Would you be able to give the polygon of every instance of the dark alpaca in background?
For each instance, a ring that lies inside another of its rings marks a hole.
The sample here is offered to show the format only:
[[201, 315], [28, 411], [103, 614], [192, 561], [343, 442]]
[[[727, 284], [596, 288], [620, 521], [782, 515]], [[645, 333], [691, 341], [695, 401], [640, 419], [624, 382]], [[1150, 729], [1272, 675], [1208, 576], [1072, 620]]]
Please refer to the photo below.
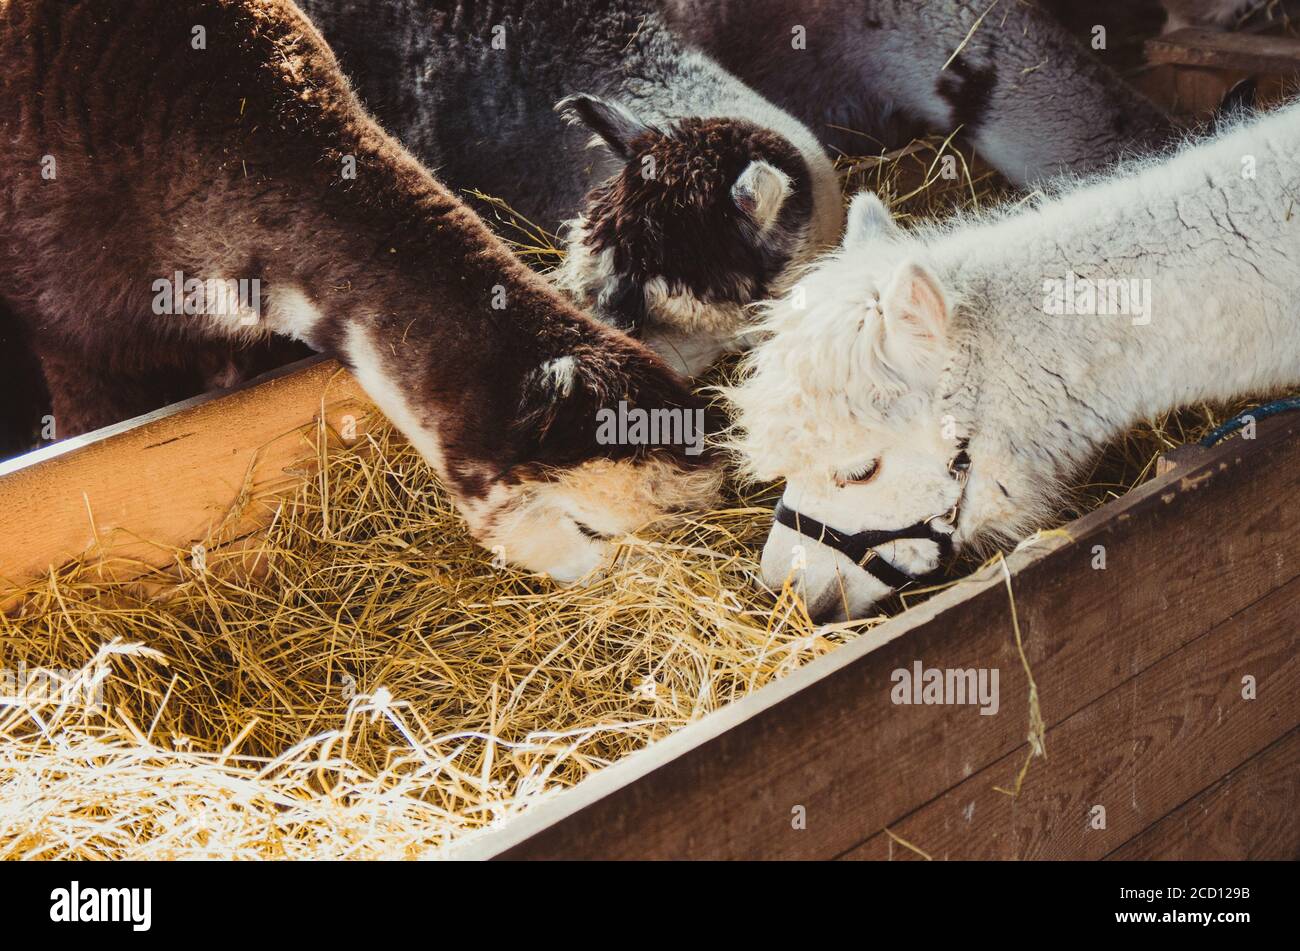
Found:
[[601, 319], [642, 336], [680, 371], [701, 373], [723, 352], [740, 347], [751, 324], [747, 305], [785, 292], [797, 270], [837, 240], [843, 223], [843, 199], [831, 160], [810, 130], [678, 37], [665, 25], [658, 0], [299, 0], [332, 45], [365, 102], [395, 135], [449, 184], [504, 200], [523, 217], [550, 231], [563, 228], [568, 257], [556, 281]]
[[945, 134], [958, 129], [977, 151], [1011, 181], [1022, 184], [1064, 173], [1086, 173], [1105, 168], [1126, 153], [1165, 143], [1173, 133], [1168, 117], [1095, 57], [1048, 13], [1025, 0], [994, 5], [986, 0], [719, 0], [662, 0], [670, 25], [777, 104], [793, 112], [834, 148], [853, 154], [904, 144], [918, 128]]
[[[905, 144], [915, 132], [958, 129], [1012, 181], [1025, 183], [1065, 171], [1089, 173], [1170, 136], [1167, 117], [1084, 49], [1053, 17], [1022, 2], [1007, 5], [967, 37], [989, 4], [967, 0], [712, 0], [492, 0], [299, 0], [337, 51], [363, 98], [402, 141], [455, 187], [482, 190], [549, 230], [583, 212], [565, 233], [569, 254], [557, 282], [614, 325], [640, 331], [679, 368], [693, 374], [747, 341], [749, 303], [785, 293], [802, 265], [841, 223], [832, 176], [818, 139], [853, 155]], [[744, 213], [728, 193], [756, 158], [776, 167], [748, 196], [770, 195], [766, 220]], [[690, 131], [702, 121], [731, 125], [706, 143]], [[563, 97], [577, 129], [558, 126], [550, 110]], [[776, 151], [754, 151], [754, 135], [783, 139]], [[591, 130], [607, 148], [593, 154], [585, 148]], [[650, 159], [656, 175], [641, 174]], [[805, 31], [798, 49], [793, 31]]]
[[[0, 131], [12, 157], [0, 170], [0, 292], [42, 361], [61, 435], [130, 415], [169, 386], [175, 367], [223, 378], [231, 344], [282, 334], [337, 357], [439, 473], [477, 536], [516, 563], [571, 580], [599, 565], [611, 548], [605, 539], [711, 497], [717, 481], [707, 458], [681, 446], [607, 445], [598, 438], [598, 412], [621, 404], [702, 414], [703, 406], [664, 364], [637, 343], [589, 319], [515, 258], [490, 231], [363, 111], [319, 34], [289, 0], [13, 0], [0, 8]], [[265, 288], [260, 303], [201, 293], [239, 281]], [[181, 300], [164, 293], [177, 273], [197, 283]]]

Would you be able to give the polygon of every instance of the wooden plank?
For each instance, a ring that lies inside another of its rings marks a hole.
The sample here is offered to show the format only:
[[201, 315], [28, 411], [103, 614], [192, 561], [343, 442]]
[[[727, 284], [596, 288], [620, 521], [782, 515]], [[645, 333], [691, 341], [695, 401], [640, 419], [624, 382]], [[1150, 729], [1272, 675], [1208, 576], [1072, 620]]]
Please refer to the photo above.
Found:
[[[1139, 77], [1137, 84], [1144, 93], [1169, 112], [1202, 120], [1208, 119], [1218, 112], [1226, 95], [1236, 84], [1251, 75], [1241, 71], [1194, 67], [1162, 65], [1152, 68]], [[1289, 99], [1295, 84], [1293, 77], [1271, 76], [1254, 76], [1256, 83], [1256, 107], [1262, 109], [1273, 108]]]
[[[965, 582], [778, 683], [618, 764], [474, 843], [464, 855], [514, 858], [835, 857], [984, 767], [1025, 746], [1027, 689], [1011, 634], [1009, 599], [997, 576]], [[1295, 417], [1262, 421], [1256, 441], [1233, 440], [1209, 451], [1201, 462], [1168, 474], [1070, 526], [1074, 541], [1015, 553], [1011, 558], [1020, 621], [1048, 725], [1059, 723], [1110, 689], [1296, 577], [1300, 570], [1299, 513], [1290, 502], [1300, 485], [1300, 444]], [[982, 718], [973, 707], [892, 705], [891, 673], [917, 659], [934, 668], [998, 668], [1002, 673], [1000, 715]], [[1091, 569], [1096, 545], [1106, 547], [1107, 569]], [[807, 827], [791, 821], [801, 811]]]
[[1148, 40], [1145, 47], [1149, 66], [1134, 79], [1144, 93], [1173, 113], [1205, 119], [1217, 112], [1227, 92], [1242, 79], [1253, 78], [1256, 82], [1256, 100], [1259, 108], [1270, 108], [1290, 98], [1293, 91], [1295, 75], [1300, 71], [1300, 40], [1288, 37], [1197, 29], [1189, 29]]
[[1143, 73], [1136, 81], [1139, 89], [1168, 112], [1201, 120], [1212, 117], [1219, 108], [1230, 89], [1247, 74], [1234, 71], [1182, 66], [1158, 65]]
[[1300, 40], [1285, 36], [1256, 35], [1196, 28], [1188, 28], [1148, 40], [1144, 46], [1148, 63], [1203, 67], [1240, 71], [1249, 75], [1272, 74], [1289, 75], [1300, 71]]
[[[217, 397], [200, 397], [0, 464], [0, 509], [7, 517], [0, 529], [0, 584], [26, 581], [93, 548], [120, 560], [170, 564], [177, 548], [186, 548], [223, 521], [246, 486], [261, 491], [295, 483], [302, 475], [286, 472], [310, 454], [314, 429], [324, 405], [328, 424], [337, 428], [348, 414], [363, 423], [370, 410], [359, 387], [336, 362], [316, 358], [264, 377]], [[256, 521], [259, 513], [249, 512], [249, 525]]]
[[[936, 859], [1101, 859], [1300, 724], [1300, 662], [1296, 657], [1295, 616], [1300, 605], [1299, 578], [1136, 675], [1047, 732], [1048, 760], [1034, 763], [1017, 798], [994, 789], [1020, 768], [1024, 758], [1013, 752], [890, 826], [889, 831]], [[920, 858], [883, 830], [844, 856], [853, 859]], [[1275, 796], [1266, 805], [1270, 824], [1278, 824], [1280, 813], [1295, 812], [1295, 797]], [[1243, 699], [1242, 677], [1255, 677], [1256, 699]], [[1091, 825], [1097, 808], [1104, 808], [1104, 829]]]
[[1300, 860], [1300, 751], [1300, 729], [1294, 730], [1106, 857], [1118, 860]]

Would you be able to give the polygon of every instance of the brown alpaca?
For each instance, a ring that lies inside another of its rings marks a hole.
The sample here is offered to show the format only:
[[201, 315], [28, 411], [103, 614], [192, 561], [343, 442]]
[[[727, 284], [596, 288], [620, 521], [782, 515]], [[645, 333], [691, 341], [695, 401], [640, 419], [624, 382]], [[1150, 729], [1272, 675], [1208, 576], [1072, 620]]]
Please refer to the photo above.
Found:
[[442, 476], [480, 541], [519, 564], [566, 579], [579, 578], [605, 559], [611, 537], [710, 497], [716, 482], [705, 455], [684, 447], [605, 439], [600, 412], [629, 407], [701, 417], [703, 406], [659, 360], [638, 344], [584, 316], [512, 256], [487, 228], [364, 112], [315, 28], [289, 0], [11, 0], [0, 7], [0, 127], [9, 155], [0, 172], [0, 297], [28, 332], [44, 366], [61, 435], [127, 416], [199, 379], [222, 380], [241, 369], [231, 363], [231, 345], [281, 333], [337, 357]]
[[49, 399], [41, 369], [33, 351], [25, 327], [0, 303], [0, 460], [28, 451], [37, 445], [42, 435], [43, 424], [49, 412]]

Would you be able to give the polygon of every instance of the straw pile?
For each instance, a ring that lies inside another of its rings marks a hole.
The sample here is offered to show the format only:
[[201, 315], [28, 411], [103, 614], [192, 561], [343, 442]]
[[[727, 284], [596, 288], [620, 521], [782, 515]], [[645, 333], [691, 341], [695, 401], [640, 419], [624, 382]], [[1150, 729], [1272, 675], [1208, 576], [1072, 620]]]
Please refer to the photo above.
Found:
[[[565, 590], [493, 563], [471, 542], [431, 474], [410, 448], [381, 427], [352, 448], [321, 438], [310, 448], [322, 475], [304, 480], [289, 499], [242, 499], [238, 504], [264, 508], [270, 527], [250, 539], [210, 538], [202, 562], [181, 550], [171, 571], [126, 571], [108, 549], [18, 590], [21, 608], [0, 624], [0, 858], [358, 858], [439, 856], [562, 788], [828, 652], [879, 621], [816, 629], [789, 590], [774, 598], [760, 589], [757, 562], [775, 489], [733, 494], [724, 508], [666, 534], [628, 543], [617, 569], [591, 588]], [[928, 142], [885, 159], [845, 158], [841, 165], [852, 190], [867, 184], [886, 194], [905, 218], [973, 207], [1001, 187], [988, 173], [966, 166], [958, 180], [942, 179], [935, 159], [950, 146]], [[1203, 408], [1137, 432], [1105, 459], [1080, 493], [1079, 506], [1098, 504], [1142, 479], [1156, 454], [1208, 428], [1223, 415]], [[540, 260], [554, 244], [537, 228], [530, 238]]]
[[755, 583], [752, 551], [762, 541], [762, 508], [744, 500], [667, 536], [646, 538], [625, 552], [626, 565], [589, 589], [564, 589], [493, 564], [465, 535], [457, 516], [414, 451], [382, 429], [359, 448], [319, 447], [326, 478], [309, 479], [276, 510], [271, 528], [245, 545], [210, 549], [200, 571], [187, 550], [171, 573], [151, 572], [139, 581], [106, 581], [92, 563], [71, 567], [27, 588], [22, 615], [0, 621], [5, 659], [66, 672], [61, 681], [28, 678], [29, 695], [0, 716], [0, 855], [8, 857], [421, 855], [468, 831], [492, 825], [548, 790], [564, 786], [833, 648], [845, 634], [815, 631], [799, 605], [788, 597], [776, 611]]

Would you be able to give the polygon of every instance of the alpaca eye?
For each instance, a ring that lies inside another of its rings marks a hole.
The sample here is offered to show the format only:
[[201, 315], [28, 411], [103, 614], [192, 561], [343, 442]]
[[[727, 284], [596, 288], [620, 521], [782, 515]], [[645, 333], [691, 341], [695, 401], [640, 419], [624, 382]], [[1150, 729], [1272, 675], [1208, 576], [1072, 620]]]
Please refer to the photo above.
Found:
[[836, 485], [841, 488], [851, 485], [864, 485], [869, 483], [878, 475], [880, 468], [880, 459], [873, 461], [863, 468], [848, 475], [837, 475], [835, 479]]
[[612, 536], [597, 531], [581, 521], [573, 519], [575, 525], [584, 536], [594, 541], [608, 541]]

